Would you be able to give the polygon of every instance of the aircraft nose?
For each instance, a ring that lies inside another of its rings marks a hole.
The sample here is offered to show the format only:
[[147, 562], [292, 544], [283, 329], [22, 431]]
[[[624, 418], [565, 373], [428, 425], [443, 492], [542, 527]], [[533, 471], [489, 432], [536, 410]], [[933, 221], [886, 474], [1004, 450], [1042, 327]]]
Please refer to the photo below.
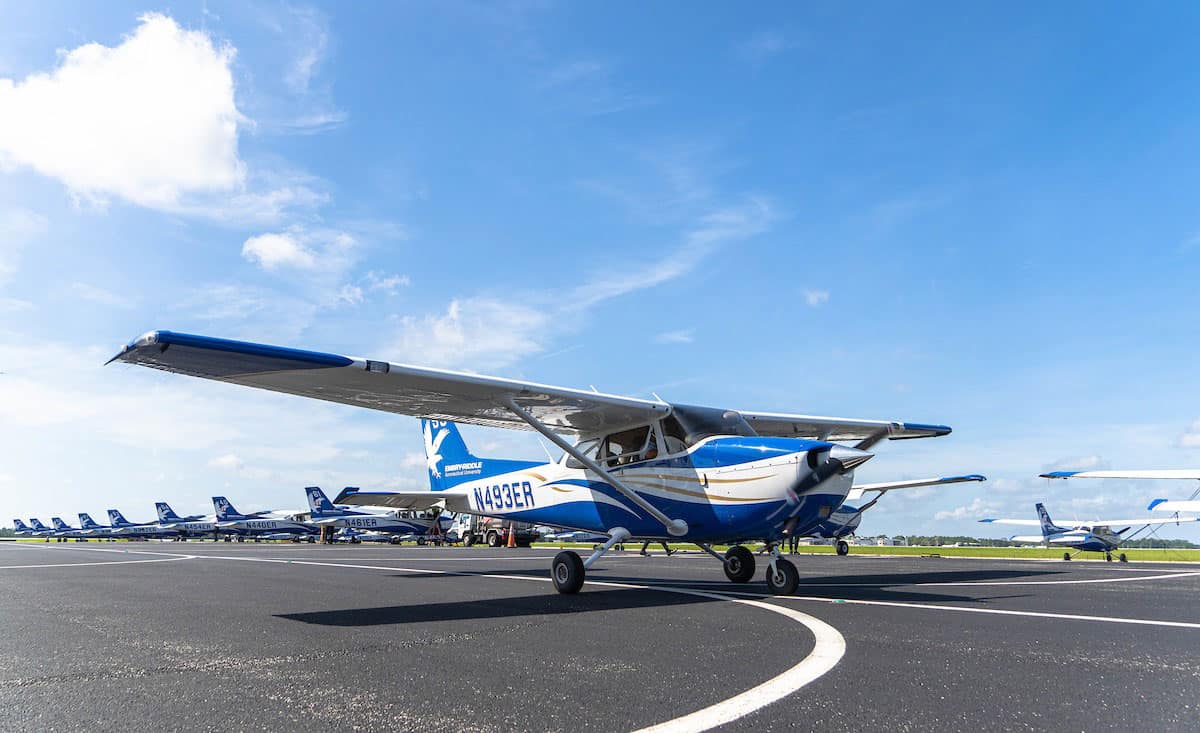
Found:
[[844, 471], [851, 470], [872, 458], [874, 454], [870, 452], [850, 447], [839, 445], [834, 445], [830, 450], [829, 458], [835, 460], [842, 465]]

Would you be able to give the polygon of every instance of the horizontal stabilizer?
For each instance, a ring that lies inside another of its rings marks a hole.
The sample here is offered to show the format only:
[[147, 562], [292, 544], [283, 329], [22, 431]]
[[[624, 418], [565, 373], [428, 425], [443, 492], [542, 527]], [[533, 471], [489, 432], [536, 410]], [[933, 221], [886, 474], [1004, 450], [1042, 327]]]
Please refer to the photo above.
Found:
[[399, 509], [426, 509], [436, 506], [444, 506], [443, 502], [449, 496], [456, 495], [450, 491], [440, 491], [384, 492], [362, 491], [351, 488], [342, 490], [332, 502], [337, 505], [358, 506], [375, 506]]

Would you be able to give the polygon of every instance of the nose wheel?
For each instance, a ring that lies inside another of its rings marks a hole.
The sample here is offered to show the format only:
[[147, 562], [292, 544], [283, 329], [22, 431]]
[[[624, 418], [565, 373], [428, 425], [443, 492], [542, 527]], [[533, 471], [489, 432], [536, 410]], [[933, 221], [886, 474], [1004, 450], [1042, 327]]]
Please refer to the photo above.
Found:
[[780, 595], [792, 595], [798, 587], [799, 577], [796, 567], [788, 560], [781, 558], [776, 558], [768, 567], [766, 571], [766, 584], [773, 594]]
[[848, 543], [844, 540], [839, 539], [836, 543], [835, 549], [837, 556], [843, 556], [848, 555], [849, 551], [849, 547]]

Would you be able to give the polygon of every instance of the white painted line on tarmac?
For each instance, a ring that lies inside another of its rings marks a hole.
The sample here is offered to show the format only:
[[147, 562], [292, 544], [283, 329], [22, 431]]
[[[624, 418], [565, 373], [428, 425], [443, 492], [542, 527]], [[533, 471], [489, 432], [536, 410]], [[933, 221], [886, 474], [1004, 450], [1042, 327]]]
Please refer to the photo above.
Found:
[[804, 596], [774, 596], [775, 600], [790, 601], [794, 600], [814, 602], [906, 608], [1025, 617], [1047, 618], [1051, 619], [1098, 622], [1178, 628], [1200, 629], [1200, 623], [1086, 615], [998, 609], [991, 609], [946, 605], [888, 601], [857, 600]]
[[1012, 586], [1045, 585], [1101, 584], [1145, 581], [1200, 576], [1200, 571], [1194, 571], [1146, 576], [1111, 578], [1042, 581], [968, 581], [946, 582], [915, 582], [911, 583], [902, 581], [882, 583], [802, 583], [800, 588], [807, 587], [835, 588], [840, 587], [858, 588], [904, 587], [951, 587], [974, 586]]
[[[836, 628], [817, 618], [793, 609], [760, 601], [733, 597], [719, 593], [676, 587], [600, 581], [588, 581], [595, 586], [658, 591], [715, 599], [750, 606], [781, 615], [806, 627], [814, 635], [814, 647], [810, 654], [791, 668], [744, 692], [689, 714], [642, 729], [636, 733], [698, 733], [739, 719], [796, 692], [834, 668], [845, 654], [846, 646], [844, 638]], [[205, 555], [181, 555], [177, 559], [223, 560], [378, 570], [541, 582], [550, 582], [550, 578], [542, 577], [481, 573], [463, 573], [433, 569], [411, 568], [272, 558]]]

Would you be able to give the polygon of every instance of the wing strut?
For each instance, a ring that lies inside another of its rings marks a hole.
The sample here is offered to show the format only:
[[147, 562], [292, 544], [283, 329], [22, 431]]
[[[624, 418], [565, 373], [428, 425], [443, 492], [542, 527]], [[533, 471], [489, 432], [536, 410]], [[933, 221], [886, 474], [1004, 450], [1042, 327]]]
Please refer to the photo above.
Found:
[[530, 426], [593, 472], [605, 477], [611, 485], [653, 518], [663, 524], [669, 535], [679, 537], [688, 533], [688, 525], [684, 520], [670, 518], [596, 462], [582, 453], [539, 421], [531, 414], [516, 404], [515, 400], [510, 397], [504, 402], [507, 408]]

